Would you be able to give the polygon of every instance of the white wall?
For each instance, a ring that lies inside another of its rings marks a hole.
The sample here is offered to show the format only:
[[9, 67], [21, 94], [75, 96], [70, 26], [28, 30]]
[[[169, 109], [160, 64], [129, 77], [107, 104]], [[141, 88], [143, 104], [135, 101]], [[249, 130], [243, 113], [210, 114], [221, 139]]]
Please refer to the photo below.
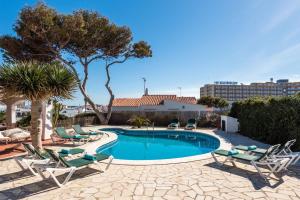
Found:
[[238, 132], [239, 124], [238, 119], [231, 117], [222, 115], [221, 118], [221, 125], [222, 127], [222, 122], [224, 119], [225, 123], [225, 128], [226, 126], [225, 132], [230, 132], [234, 133]]
[[48, 139], [52, 138], [50, 136], [52, 133], [52, 110], [53, 106], [52, 104], [48, 104], [48, 102], [45, 102], [43, 106], [43, 133], [42, 138], [43, 140]]

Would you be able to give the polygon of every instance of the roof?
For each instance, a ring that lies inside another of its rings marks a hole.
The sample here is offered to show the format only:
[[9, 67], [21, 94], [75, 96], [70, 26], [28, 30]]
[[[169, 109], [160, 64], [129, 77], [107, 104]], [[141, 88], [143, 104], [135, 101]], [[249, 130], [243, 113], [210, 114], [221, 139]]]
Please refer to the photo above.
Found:
[[118, 98], [114, 99], [113, 104], [113, 106], [117, 107], [117, 106], [136, 107], [144, 105], [162, 105], [166, 99], [167, 100], [174, 101], [186, 104], [196, 104], [196, 98], [194, 97], [178, 97], [175, 95], [144, 95], [140, 98]]
[[123, 106], [136, 107], [140, 105], [140, 99], [138, 98], [116, 98], [115, 100], [114, 98], [113, 105], [114, 106]]

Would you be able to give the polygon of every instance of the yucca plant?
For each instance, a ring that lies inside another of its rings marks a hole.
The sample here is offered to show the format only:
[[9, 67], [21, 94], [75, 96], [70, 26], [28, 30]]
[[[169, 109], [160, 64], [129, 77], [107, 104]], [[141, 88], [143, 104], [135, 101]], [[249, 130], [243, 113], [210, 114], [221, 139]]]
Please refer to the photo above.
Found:
[[133, 116], [127, 121], [134, 126], [138, 127], [139, 128], [140, 128], [145, 125], [148, 125], [152, 122], [148, 119], [143, 117], [135, 116]]
[[51, 97], [66, 99], [72, 98], [72, 94], [76, 88], [76, 82], [75, 75], [67, 68], [59, 63], [40, 63], [32, 61], [33, 62], [25, 62], [9, 63], [3, 64], [0, 68], [0, 81], [1, 91], [5, 97], [22, 97], [27, 100], [31, 101], [31, 137], [33, 146], [39, 149], [42, 149], [42, 144], [41, 140], [42, 132], [42, 109], [43, 103], [48, 101]]

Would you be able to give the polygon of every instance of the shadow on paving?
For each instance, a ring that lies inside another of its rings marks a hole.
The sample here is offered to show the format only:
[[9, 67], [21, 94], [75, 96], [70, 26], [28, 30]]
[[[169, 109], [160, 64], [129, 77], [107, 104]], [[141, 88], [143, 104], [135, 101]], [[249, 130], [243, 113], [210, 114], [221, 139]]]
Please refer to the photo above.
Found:
[[[268, 181], [266, 181], [256, 172], [251, 171], [237, 167], [224, 164], [225, 165], [220, 166], [216, 163], [208, 163], [210, 164], [206, 164], [206, 166], [210, 167], [229, 173], [248, 179], [252, 184], [255, 190], [259, 190], [265, 187], [275, 188], [284, 183], [280, 175], [278, 174], [280, 177], [276, 177], [279, 179], [271, 178], [271, 179], [269, 177]], [[270, 179], [272, 182], [274, 181], [276, 183], [272, 184], [270, 183]]]
[[36, 177], [28, 170], [25, 170], [21, 171], [0, 175], [0, 181], [1, 179], [0, 183], [2, 184], [7, 182], [16, 181], [32, 177]]
[[270, 145], [259, 142], [247, 137], [237, 133], [227, 133], [223, 131], [217, 130], [213, 130], [214, 133], [223, 139], [227, 142], [232, 144], [234, 146], [240, 145], [244, 145], [248, 146], [251, 145], [255, 145], [260, 148], [268, 148]]
[[288, 171], [287, 174], [286, 172], [287, 176], [293, 177], [299, 179], [300, 179], [300, 164], [299, 162], [295, 165], [290, 166]]
[[[4, 195], [9, 199], [19, 199], [26, 198], [49, 191], [54, 190], [59, 188], [55, 183], [53, 179], [51, 178], [43, 180], [43, 179], [39, 177], [41, 181], [31, 183], [29, 184], [16, 187], [10, 189], [2, 190], [0, 193]], [[98, 174], [100, 174], [100, 171], [92, 168], [84, 168], [75, 172], [67, 184], [71, 184], [73, 180], [74, 180], [91, 176]], [[67, 174], [63, 174], [56, 177], [61, 182], [66, 179]], [[48, 174], [45, 173], [46, 177]]]

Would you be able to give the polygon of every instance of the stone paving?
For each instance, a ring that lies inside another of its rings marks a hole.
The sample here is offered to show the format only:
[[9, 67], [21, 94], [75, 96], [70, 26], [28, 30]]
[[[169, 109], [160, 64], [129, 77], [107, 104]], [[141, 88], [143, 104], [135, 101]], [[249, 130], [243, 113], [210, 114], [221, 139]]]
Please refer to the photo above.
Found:
[[[100, 173], [95, 166], [77, 171], [67, 185], [62, 188], [58, 188], [51, 179], [43, 180], [39, 177], [35, 177], [27, 171], [22, 171], [12, 159], [0, 162], [0, 200], [5, 199], [81, 199], [146, 199], [187, 199], [203, 199], [207, 200], [218, 199], [257, 199], [261, 200], [266, 199], [300, 199], [300, 167], [294, 167], [284, 174], [279, 174], [277, 178], [274, 177], [267, 182], [260, 178], [253, 167], [245, 164], [239, 163], [237, 168], [230, 165], [219, 167], [211, 159], [175, 164], [160, 165], [138, 166], [118, 165], [114, 164], [106, 171]], [[61, 174], [60, 178], [66, 177]]]

